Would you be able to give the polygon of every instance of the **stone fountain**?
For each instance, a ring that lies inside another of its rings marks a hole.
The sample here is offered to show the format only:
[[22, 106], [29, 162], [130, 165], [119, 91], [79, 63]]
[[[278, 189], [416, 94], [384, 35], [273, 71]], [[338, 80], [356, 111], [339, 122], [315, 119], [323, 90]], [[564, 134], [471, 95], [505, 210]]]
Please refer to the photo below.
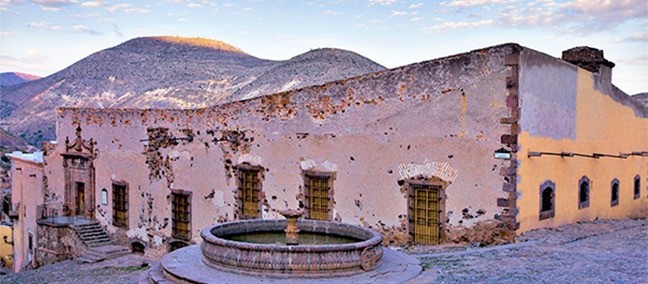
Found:
[[[387, 268], [382, 268], [383, 253], [382, 236], [375, 231], [354, 225], [314, 220], [298, 220], [305, 213], [301, 210], [284, 210], [279, 212], [286, 219], [276, 220], [245, 220], [216, 224], [205, 229], [200, 233], [203, 240], [199, 247], [192, 246], [175, 251], [163, 257], [158, 265], [153, 267], [148, 274], [148, 282], [157, 283], [234, 283], [254, 281], [262, 278], [272, 282], [272, 278], [282, 279], [289, 278], [309, 278], [316, 282], [318, 278], [353, 277], [370, 273], [379, 269], [393, 271], [381, 272], [373, 276], [377, 279], [402, 275], [404, 270], [415, 276], [420, 270], [417, 260], [411, 260], [391, 265]], [[390, 250], [390, 259], [406, 260], [412, 257]]]

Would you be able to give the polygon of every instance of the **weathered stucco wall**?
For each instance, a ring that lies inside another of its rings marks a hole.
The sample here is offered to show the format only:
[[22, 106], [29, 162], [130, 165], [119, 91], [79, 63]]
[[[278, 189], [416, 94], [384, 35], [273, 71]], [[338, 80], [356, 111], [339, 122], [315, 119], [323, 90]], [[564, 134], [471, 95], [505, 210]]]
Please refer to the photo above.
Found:
[[[199, 242], [199, 231], [209, 224], [237, 219], [235, 165], [245, 162], [263, 167], [263, 218], [278, 218], [277, 209], [297, 208], [303, 195], [303, 168], [335, 172], [333, 220], [376, 228], [397, 244], [406, 241], [407, 197], [399, 184], [398, 164], [434, 162], [447, 162], [459, 173], [446, 192], [447, 197], [446, 209], [449, 231], [491, 220], [502, 211], [495, 200], [504, 196], [499, 169], [508, 164], [493, 158], [493, 151], [501, 147], [500, 136], [509, 132], [509, 127], [499, 123], [500, 118], [508, 116], [506, 78], [511, 73], [503, 61], [516, 45], [503, 45], [318, 86], [200, 110], [140, 110], [62, 109], [58, 111], [57, 136], [59, 146], [67, 137], [73, 139], [77, 123], [81, 125], [83, 138], [95, 140], [98, 153], [95, 162], [98, 217], [113, 233], [122, 230], [112, 227], [112, 181], [126, 181], [129, 186], [129, 230], [123, 232], [131, 238], [139, 238], [155, 247], [171, 235], [171, 189], [192, 191], [192, 239]], [[63, 185], [60, 154], [65, 148], [60, 146], [47, 155], [46, 171], [50, 177], [48, 190], [62, 194]], [[99, 191], [108, 188], [109, 200], [107, 205], [101, 205]], [[192, 142], [171, 138], [193, 136]]]
[[[519, 210], [520, 232], [540, 227], [552, 227], [573, 222], [598, 218], [616, 218], [645, 216], [647, 203], [648, 158], [635, 155], [625, 159], [608, 157], [593, 158], [576, 156], [570, 157], [551, 156], [529, 157], [528, 152], [576, 153], [590, 155], [594, 153], [617, 155], [624, 153], [648, 151], [648, 110], [622, 99], [628, 95], [611, 93], [614, 89], [606, 76], [609, 69], [603, 70], [602, 74], [594, 74], [563, 61], [525, 48], [520, 56], [521, 133], [519, 137], [520, 150], [518, 156], [518, 196], [517, 203]], [[539, 220], [540, 200], [540, 187], [547, 179], [555, 183], [555, 217]], [[580, 209], [578, 197], [579, 181], [585, 175], [591, 180], [589, 207]], [[620, 181], [619, 205], [611, 207], [611, 181], [616, 178]], [[633, 182], [636, 175], [641, 176], [641, 189], [640, 198], [634, 199]]]
[[[12, 194], [11, 199], [12, 207], [16, 209], [18, 218], [14, 220], [13, 231], [14, 271], [18, 272], [28, 267], [33, 259], [34, 250], [37, 240], [37, 209], [42, 203], [43, 173], [43, 166], [42, 164], [10, 156], [12, 161]], [[29, 249], [29, 237], [30, 233], [33, 237], [32, 242], [33, 246], [31, 252]]]

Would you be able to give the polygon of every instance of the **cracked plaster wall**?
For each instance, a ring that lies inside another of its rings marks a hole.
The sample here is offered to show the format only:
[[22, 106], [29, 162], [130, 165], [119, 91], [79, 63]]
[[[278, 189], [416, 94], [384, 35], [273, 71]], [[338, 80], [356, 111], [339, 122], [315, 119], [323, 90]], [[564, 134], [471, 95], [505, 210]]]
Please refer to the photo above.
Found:
[[[192, 233], [194, 241], [200, 241], [199, 231], [210, 224], [236, 219], [236, 183], [234, 166], [241, 161], [257, 163], [264, 168], [262, 218], [278, 218], [275, 210], [298, 207], [303, 188], [302, 161], [310, 160], [323, 169], [336, 169], [334, 220], [376, 228], [400, 244], [406, 239], [407, 200], [398, 183], [398, 165], [404, 163], [447, 162], [458, 171], [457, 179], [446, 189], [448, 228], [470, 226], [478, 222], [490, 220], [501, 211], [495, 200], [504, 196], [499, 170], [505, 163], [493, 158], [493, 151], [501, 147], [500, 136], [509, 129], [497, 121], [509, 114], [505, 103], [507, 70], [503, 58], [513, 49], [512, 45], [504, 45], [321, 85], [206, 109], [188, 110], [153, 110], [59, 109], [57, 115], [57, 138], [60, 144], [47, 158], [55, 162], [47, 164], [51, 190], [62, 192], [63, 178], [54, 172], [62, 171], [59, 156], [65, 137], [73, 137], [76, 124], [81, 123], [83, 137], [96, 139], [99, 155], [95, 161], [97, 190], [109, 189], [109, 205], [100, 205], [102, 224], [111, 224], [112, 179], [129, 182], [129, 235], [151, 244], [171, 235], [171, 188], [192, 191]], [[187, 137], [188, 129], [193, 136], [191, 142], [180, 140], [151, 148], [151, 140]], [[167, 136], [150, 136], [149, 128], [167, 128]], [[154, 173], [147, 161], [157, 163]]]

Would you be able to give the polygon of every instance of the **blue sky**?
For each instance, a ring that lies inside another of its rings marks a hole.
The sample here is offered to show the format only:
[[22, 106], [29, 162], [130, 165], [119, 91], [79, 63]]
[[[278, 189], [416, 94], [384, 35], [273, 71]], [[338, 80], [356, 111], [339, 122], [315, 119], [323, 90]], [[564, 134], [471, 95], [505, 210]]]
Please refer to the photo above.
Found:
[[287, 59], [314, 48], [333, 47], [352, 50], [390, 68], [508, 42], [515, 42], [559, 58], [562, 51], [571, 47], [585, 45], [603, 49], [607, 59], [616, 63], [613, 76], [614, 83], [629, 94], [648, 91], [648, 0], [455, 0], [433, 1], [379, 0], [290, 1], [257, 0], [221, 1], [185, 0], [154, 1], [46, 0], [0, 0], [0, 72], [16, 71], [45, 76], [52, 74], [97, 51], [117, 45], [134, 37], [158, 35], [168, 35], [217, 39], [238, 47], [255, 56], [268, 59]]

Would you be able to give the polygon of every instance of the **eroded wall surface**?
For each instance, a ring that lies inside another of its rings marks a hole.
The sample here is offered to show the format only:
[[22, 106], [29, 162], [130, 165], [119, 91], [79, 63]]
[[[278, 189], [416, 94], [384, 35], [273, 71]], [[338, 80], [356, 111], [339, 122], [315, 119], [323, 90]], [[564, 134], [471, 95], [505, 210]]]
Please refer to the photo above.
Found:
[[[318, 86], [205, 109], [191, 110], [140, 110], [60, 109], [57, 115], [58, 146], [68, 137], [73, 140], [76, 126], [81, 125], [83, 138], [96, 140], [96, 167], [97, 216], [110, 231], [127, 239], [139, 239], [147, 244], [150, 251], [166, 242], [171, 234], [171, 190], [184, 190], [192, 192], [191, 230], [194, 241], [200, 241], [199, 231], [212, 223], [237, 220], [236, 183], [236, 165], [246, 163], [263, 168], [262, 191], [262, 218], [279, 218], [276, 210], [299, 207], [303, 197], [303, 170], [335, 172], [333, 220], [370, 227], [381, 231], [390, 243], [401, 244], [407, 241], [407, 194], [399, 183], [398, 165], [446, 162], [457, 171], [456, 177], [446, 189], [446, 229], [451, 230], [493, 220], [502, 211], [495, 200], [504, 196], [500, 168], [509, 164], [493, 158], [493, 151], [501, 147], [501, 135], [510, 131], [508, 126], [499, 123], [500, 118], [510, 116], [506, 103], [506, 78], [512, 72], [504, 63], [505, 58], [517, 45], [503, 45]], [[112, 199], [111, 184], [114, 180], [128, 183], [129, 203], [128, 230], [112, 227]], [[48, 191], [52, 199], [61, 198], [64, 184], [61, 167], [62, 145], [47, 153]], [[104, 187], [109, 193], [108, 204], [101, 204], [100, 192]]]
[[[648, 192], [646, 188], [648, 173], [648, 157], [631, 155], [626, 158], [604, 157], [596, 158], [576, 156], [528, 156], [528, 152], [572, 153], [590, 155], [594, 153], [616, 155], [648, 151], [648, 112], [645, 107], [632, 102], [627, 95], [621, 92], [610, 84], [609, 69], [601, 70], [600, 74], [594, 74], [566, 62], [532, 50], [524, 49], [520, 56], [520, 77], [521, 133], [519, 137], [520, 150], [517, 156], [518, 162], [517, 204], [519, 209], [520, 232], [541, 227], [553, 227], [563, 224], [599, 218], [645, 217]], [[540, 220], [540, 187], [547, 179], [555, 183], [555, 217]], [[589, 207], [579, 209], [579, 180], [586, 175], [591, 181]], [[611, 206], [611, 181], [616, 178], [620, 181], [619, 205]], [[638, 174], [641, 179], [640, 198], [634, 199], [634, 179]]]
[[[13, 225], [14, 272], [23, 270], [30, 265], [34, 257], [37, 238], [37, 209], [42, 203], [43, 173], [43, 165], [40, 163], [36, 163], [12, 157], [12, 193], [11, 200], [12, 206], [16, 211], [18, 216]], [[32, 249], [29, 248], [29, 236], [32, 235]]]

